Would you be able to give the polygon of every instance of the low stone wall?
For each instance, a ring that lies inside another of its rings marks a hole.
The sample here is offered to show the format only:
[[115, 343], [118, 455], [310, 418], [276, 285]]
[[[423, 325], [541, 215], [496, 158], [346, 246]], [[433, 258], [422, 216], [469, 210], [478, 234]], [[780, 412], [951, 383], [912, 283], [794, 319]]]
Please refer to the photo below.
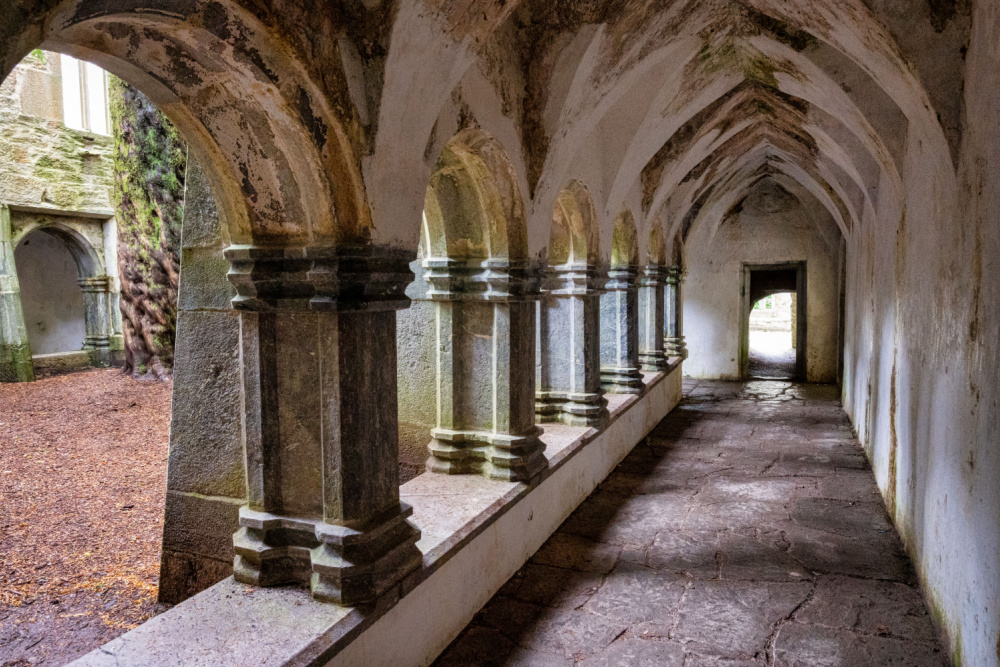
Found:
[[430, 664], [480, 609], [654, 426], [677, 405], [681, 397], [681, 359], [672, 357], [669, 372], [646, 375], [644, 395], [608, 395], [610, 420], [602, 430], [549, 423], [542, 437], [549, 466], [530, 484], [492, 480], [480, 475], [424, 474], [400, 487], [401, 499], [413, 507], [412, 521], [423, 531], [418, 545], [424, 564], [369, 608], [364, 610], [318, 602], [299, 587], [256, 588], [226, 579], [71, 664], [81, 667], [178, 664], [259, 666], [294, 665], [369, 666]]

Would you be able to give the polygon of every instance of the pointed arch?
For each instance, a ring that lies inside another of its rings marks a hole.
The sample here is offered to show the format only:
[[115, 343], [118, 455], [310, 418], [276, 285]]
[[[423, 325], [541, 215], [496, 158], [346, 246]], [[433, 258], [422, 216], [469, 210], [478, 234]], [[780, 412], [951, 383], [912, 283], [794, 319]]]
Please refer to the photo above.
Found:
[[614, 268], [632, 266], [637, 266], [639, 262], [638, 236], [634, 219], [630, 209], [626, 208], [616, 217], [613, 233], [611, 260], [611, 266]]
[[663, 226], [660, 220], [656, 219], [653, 224], [650, 231], [648, 250], [648, 264], [658, 266], [667, 266], [667, 254], [665, 240], [663, 230]]
[[506, 259], [512, 261], [527, 260], [527, 238], [524, 205], [513, 168], [498, 142], [484, 132], [471, 129], [460, 132], [443, 148], [428, 184], [424, 207], [424, 245], [428, 257], [468, 260], [483, 259]]
[[554, 208], [550, 233], [549, 253], [548, 260], [551, 265], [574, 263], [585, 263], [594, 265], [600, 262], [599, 239], [599, 230], [592, 198], [584, 185], [576, 180], [572, 180], [559, 194]]

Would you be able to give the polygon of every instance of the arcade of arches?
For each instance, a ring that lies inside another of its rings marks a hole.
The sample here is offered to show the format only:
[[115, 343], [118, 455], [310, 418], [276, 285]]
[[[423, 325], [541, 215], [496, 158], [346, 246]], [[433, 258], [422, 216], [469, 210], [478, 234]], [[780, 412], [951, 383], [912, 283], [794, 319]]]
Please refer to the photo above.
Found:
[[[204, 172], [214, 200], [185, 219], [160, 597], [179, 605], [82, 660], [87, 664], [345, 664], [429, 664], [682, 397], [681, 373], [704, 379], [740, 379], [750, 272], [770, 264], [799, 266], [800, 375], [810, 382], [834, 383], [955, 663], [980, 666], [1000, 662], [1000, 377], [1000, 131], [1000, 7], [991, 0], [676, 0], [664, 2], [429, 1], [11, 0], [0, 5], [0, 75], [38, 47], [94, 62], [144, 91], [176, 124]], [[399, 458], [427, 471], [401, 484]]]

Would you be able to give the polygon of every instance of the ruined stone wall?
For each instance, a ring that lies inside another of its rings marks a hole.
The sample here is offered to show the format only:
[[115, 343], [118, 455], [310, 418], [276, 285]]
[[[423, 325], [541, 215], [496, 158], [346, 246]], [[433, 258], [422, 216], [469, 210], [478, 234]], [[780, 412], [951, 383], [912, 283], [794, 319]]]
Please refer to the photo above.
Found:
[[[36, 50], [19, 63], [0, 85], [0, 199], [9, 228], [3, 235], [1, 252], [10, 258], [0, 266], [0, 297], [9, 321], [0, 333], [0, 376], [12, 380], [30, 380], [33, 356], [88, 349], [92, 363], [118, 363], [122, 352], [121, 318], [118, 308], [117, 249], [111, 198], [112, 190], [111, 137], [73, 130], [64, 126], [60, 54]], [[14, 365], [22, 369], [16, 373], [10, 370]]]
[[735, 379], [740, 377], [739, 354], [741, 325], [743, 264], [769, 264], [805, 261], [807, 305], [806, 367], [808, 380], [815, 382], [835, 382], [837, 375], [839, 313], [839, 284], [838, 255], [840, 234], [829, 216], [809, 211], [793, 196], [776, 186], [764, 182], [747, 196], [739, 212], [725, 218], [717, 230], [708, 221], [693, 230], [685, 246], [684, 325], [689, 354], [684, 371], [693, 377]]
[[59, 55], [43, 51], [41, 56], [31, 56], [15, 68], [0, 87], [0, 161], [5, 166], [0, 172], [0, 201], [10, 204], [90, 213], [111, 215], [112, 166], [110, 158], [112, 146], [112, 138], [67, 128], [61, 121], [61, 90], [59, 86]]
[[844, 404], [871, 459], [881, 491], [927, 588], [933, 612], [948, 632], [956, 665], [996, 665], [1000, 660], [1000, 484], [1000, 421], [997, 410], [1000, 396], [1000, 278], [1000, 58], [996, 37], [1000, 32], [1000, 6], [988, 0], [972, 2], [972, 33], [965, 64], [962, 137], [956, 160], [912, 134], [905, 147], [903, 171], [907, 195], [902, 211], [879, 201], [880, 220], [870, 220], [848, 243], [844, 392]]

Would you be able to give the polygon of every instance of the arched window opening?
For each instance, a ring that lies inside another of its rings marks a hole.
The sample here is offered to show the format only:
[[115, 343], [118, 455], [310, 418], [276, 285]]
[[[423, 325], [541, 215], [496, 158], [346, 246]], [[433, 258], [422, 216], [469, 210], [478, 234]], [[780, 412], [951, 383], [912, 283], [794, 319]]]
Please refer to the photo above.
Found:
[[[120, 178], [129, 168], [115, 158], [116, 138], [122, 151], [147, 151], [123, 138], [120, 124], [110, 124], [108, 72], [94, 64], [56, 52], [37, 50], [28, 55], [0, 85], [0, 142], [19, 156], [5, 167], [10, 177], [0, 180], [0, 425], [0, 454], [2, 510], [14, 528], [1, 536], [0, 580], [7, 582], [0, 593], [0, 604], [13, 611], [4, 620], [28, 630], [3, 649], [5, 659], [61, 664], [74, 659], [165, 609], [158, 601], [164, 529], [165, 487], [172, 386], [170, 382], [141, 382], [122, 372], [125, 355], [119, 267], [136, 273], [139, 297], [154, 305], [143, 314], [173, 320], [177, 304], [176, 279], [180, 238], [169, 243], [162, 202], [145, 196], [158, 186], [182, 214], [186, 200], [192, 202], [191, 246], [201, 255], [188, 299], [189, 310], [198, 310], [198, 302], [218, 289], [223, 296], [212, 306], [227, 305], [231, 290], [223, 269], [212, 284], [204, 264], [222, 256], [222, 228], [206, 178], [192, 160], [184, 169], [185, 145], [179, 141], [181, 179], [163, 154], [151, 155], [157, 169], [129, 171], [130, 185]], [[158, 300], [152, 297], [169, 280], [154, 271], [173, 273], [173, 289]], [[147, 258], [174, 252], [173, 264], [160, 262], [152, 273]], [[152, 219], [155, 230], [134, 224], [140, 214]], [[188, 423], [213, 418], [187, 410]], [[139, 115], [158, 113], [147, 99]], [[148, 341], [174, 349], [172, 329], [169, 341]], [[203, 390], [197, 399], [207, 409]]]
[[425, 457], [428, 471], [447, 474], [478, 473], [496, 479], [529, 480], [547, 465], [534, 421], [535, 311], [536, 288], [528, 273], [524, 209], [516, 177], [500, 145], [491, 136], [476, 130], [464, 130], [446, 144], [435, 166], [426, 190], [420, 258], [412, 266], [417, 277], [407, 292], [415, 303], [397, 317], [397, 335], [401, 474], [414, 473], [420, 456]]
[[599, 231], [592, 199], [583, 184], [574, 180], [558, 196], [552, 218], [547, 268], [542, 283], [542, 297], [538, 303], [536, 409], [538, 422], [558, 421], [570, 425], [600, 428], [608, 419], [607, 402], [603, 395], [600, 374], [600, 296], [605, 285], [600, 276]]

